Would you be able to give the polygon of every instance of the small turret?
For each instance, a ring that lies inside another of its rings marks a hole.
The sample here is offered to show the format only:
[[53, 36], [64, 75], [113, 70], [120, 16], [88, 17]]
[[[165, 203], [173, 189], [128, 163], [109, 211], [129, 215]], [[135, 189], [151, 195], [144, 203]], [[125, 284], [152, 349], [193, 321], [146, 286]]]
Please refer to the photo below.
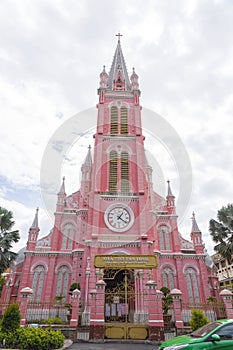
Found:
[[167, 181], [168, 185], [167, 194], [166, 198], [168, 211], [169, 214], [174, 214], [176, 213], [175, 206], [175, 197], [172, 192], [170, 185], [170, 181], [169, 180]]
[[58, 193], [57, 204], [56, 211], [59, 212], [63, 212], [64, 210], [64, 208], [66, 204], [66, 200], [65, 183], [65, 177], [63, 177], [62, 184], [59, 192]]
[[38, 214], [39, 208], [37, 208], [36, 211], [36, 213], [32, 224], [29, 230], [27, 245], [27, 250], [35, 250], [35, 246], [37, 241], [40, 229], [39, 230], [38, 221]]
[[100, 75], [100, 83], [98, 91], [99, 99], [99, 103], [104, 103], [104, 93], [106, 90], [108, 86], [108, 75], [105, 70], [105, 66], [103, 66], [103, 70]]
[[193, 211], [192, 218], [192, 223], [191, 234], [190, 234], [192, 242], [193, 242], [196, 252], [197, 253], [204, 253], [204, 248], [202, 238], [202, 234], [197, 224], [195, 216], [195, 214]]
[[139, 89], [138, 76], [135, 72], [135, 70], [133, 67], [133, 72], [130, 78], [131, 82], [131, 86], [130, 84], [131, 90], [134, 94], [135, 102], [134, 100], [135, 104], [135, 105], [139, 105], [140, 90]]

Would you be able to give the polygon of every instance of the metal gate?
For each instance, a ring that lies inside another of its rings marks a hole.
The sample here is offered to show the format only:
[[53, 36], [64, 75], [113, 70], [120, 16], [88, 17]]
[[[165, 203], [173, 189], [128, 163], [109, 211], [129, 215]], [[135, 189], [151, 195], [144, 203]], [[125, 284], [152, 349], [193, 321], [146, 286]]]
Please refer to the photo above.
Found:
[[117, 270], [113, 269], [105, 270], [104, 279], [106, 283], [105, 296], [105, 337], [109, 339], [147, 339], [148, 335], [147, 319], [144, 304], [145, 296], [143, 291], [138, 287], [133, 270], [125, 269], [121, 269]]

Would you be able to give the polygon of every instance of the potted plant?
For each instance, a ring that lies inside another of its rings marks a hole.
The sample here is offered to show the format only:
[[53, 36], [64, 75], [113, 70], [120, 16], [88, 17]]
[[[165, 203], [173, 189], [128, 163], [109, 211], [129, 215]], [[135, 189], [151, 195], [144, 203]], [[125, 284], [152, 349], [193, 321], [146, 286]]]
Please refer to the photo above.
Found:
[[168, 287], [164, 286], [159, 290], [163, 293], [162, 302], [162, 307], [163, 313], [164, 325], [168, 325], [170, 323], [172, 316], [169, 312], [170, 308], [173, 301], [172, 296], [170, 293], [170, 289]]

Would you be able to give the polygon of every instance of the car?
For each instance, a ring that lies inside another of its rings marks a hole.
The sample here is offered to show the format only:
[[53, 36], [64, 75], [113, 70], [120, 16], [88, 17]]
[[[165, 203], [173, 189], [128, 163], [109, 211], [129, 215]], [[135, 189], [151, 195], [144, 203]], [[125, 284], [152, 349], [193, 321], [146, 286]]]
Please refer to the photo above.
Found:
[[225, 319], [223, 320], [216, 320], [215, 322], [207, 324], [195, 331], [189, 334], [173, 338], [164, 342], [160, 345], [159, 350], [181, 350], [179, 349], [190, 350], [233, 350], [233, 319]]

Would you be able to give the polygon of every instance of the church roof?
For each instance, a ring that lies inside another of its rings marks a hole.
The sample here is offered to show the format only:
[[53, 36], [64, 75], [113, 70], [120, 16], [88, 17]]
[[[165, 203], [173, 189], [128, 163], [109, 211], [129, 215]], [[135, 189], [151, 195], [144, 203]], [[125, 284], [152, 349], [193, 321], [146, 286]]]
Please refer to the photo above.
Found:
[[112, 65], [109, 73], [108, 80], [108, 89], [113, 89], [113, 86], [114, 80], [116, 76], [119, 71], [121, 72], [125, 81], [125, 86], [127, 91], [130, 91], [130, 82], [126, 66], [122, 50], [120, 40], [120, 34], [118, 34], [118, 41], [117, 45], [113, 59]]

